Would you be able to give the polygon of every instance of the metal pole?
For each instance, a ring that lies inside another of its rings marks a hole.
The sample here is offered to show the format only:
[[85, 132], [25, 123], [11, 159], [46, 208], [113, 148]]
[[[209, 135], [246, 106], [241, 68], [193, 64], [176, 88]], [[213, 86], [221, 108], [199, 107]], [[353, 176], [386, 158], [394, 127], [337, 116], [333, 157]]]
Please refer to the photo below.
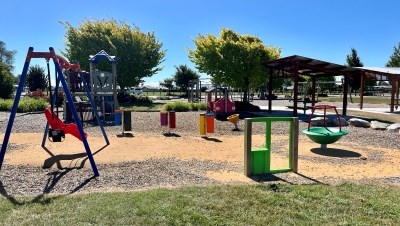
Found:
[[[95, 176], [99, 176], [98, 170], [92, 154], [87, 140], [85, 136], [85, 135], [81, 121], [79, 118], [75, 105], [73, 103], [72, 97], [70, 92], [67, 86], [64, 76], [59, 76], [62, 85], [67, 99], [74, 118], [76, 124], [87, 154], [89, 160]], [[57, 71], [59, 75], [63, 74], [60, 66], [57, 60], [56, 55], [53, 48], [51, 46], [49, 49], [51, 54], [53, 57], [54, 64]]]
[[79, 77], [80, 77], [87, 95], [89, 99], [89, 101], [91, 105], [93, 114], [95, 115], [97, 122], [99, 125], [102, 132], [104, 138], [108, 146], [110, 143], [107, 136], [103, 126], [103, 124], [98, 114], [96, 106], [93, 100], [89, 90], [85, 79], [84, 76], [79, 73]]
[[24, 86], [28, 71], [31, 57], [30, 56], [30, 55], [33, 51], [33, 47], [29, 47], [23, 70], [20, 78], [19, 83], [12, 108], [8, 123], [4, 137], [3, 142], [0, 153], [0, 171], [4, 160], [4, 158], [12, 128], [15, 117], [20, 99]]

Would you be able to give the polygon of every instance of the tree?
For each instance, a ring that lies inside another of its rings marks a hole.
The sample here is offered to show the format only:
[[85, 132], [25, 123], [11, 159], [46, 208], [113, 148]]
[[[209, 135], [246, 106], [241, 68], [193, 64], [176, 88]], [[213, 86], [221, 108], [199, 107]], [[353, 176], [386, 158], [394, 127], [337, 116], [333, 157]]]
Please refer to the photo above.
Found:
[[176, 86], [180, 87], [181, 90], [187, 93], [189, 85], [189, 81], [193, 80], [197, 80], [201, 77], [195, 71], [185, 65], [178, 65], [180, 66], [175, 66], [176, 70], [175, 74], [173, 76]]
[[[153, 32], [144, 33], [136, 26], [132, 27], [125, 22], [118, 23], [113, 19], [106, 21], [107, 20], [92, 21], [86, 20], [76, 29], [68, 23], [63, 23], [66, 29], [66, 50], [63, 54], [69, 59], [80, 63], [82, 69], [89, 70], [89, 66], [88, 57], [104, 49], [108, 54], [117, 56], [117, 81], [122, 90], [126, 87], [138, 86], [144, 77], [150, 77], [163, 69], [159, 66], [164, 60], [166, 51], [161, 49], [162, 43], [157, 40]], [[101, 63], [97, 65], [99, 69], [110, 71], [111, 66], [105, 63]]]
[[6, 99], [11, 97], [11, 96], [13, 92], [13, 77], [10, 71], [10, 70], [9, 66], [2, 62], [0, 62], [0, 98]]
[[40, 89], [40, 90], [44, 90], [48, 84], [47, 83], [45, 72], [45, 70], [41, 67], [39, 65], [35, 65], [30, 67], [29, 68], [26, 80], [26, 84], [28, 87], [30, 91], [34, 91]]
[[[351, 54], [350, 54], [346, 56], [346, 60], [347, 66], [354, 67], [363, 67], [363, 64], [359, 57], [358, 58], [357, 52], [355, 48], [351, 48]], [[351, 103], [353, 103], [352, 96], [351, 98], [351, 93], [356, 90], [359, 90], [360, 88], [361, 79], [361, 75], [356, 75], [358, 76], [350, 76], [349, 79], [350, 93], [350, 97]]]
[[208, 74], [211, 78], [213, 83], [232, 87], [245, 90], [244, 95], [244, 102], [248, 101], [249, 88], [258, 88], [262, 85], [267, 83], [268, 79], [268, 73], [262, 65], [262, 62], [279, 58], [280, 54], [280, 49], [275, 47], [267, 46], [258, 38], [250, 35], [240, 35], [229, 29], [221, 29], [219, 38], [212, 35], [199, 35], [194, 41], [196, 48], [195, 50], [188, 50], [190, 60], [196, 64], [196, 68], [201, 72]]
[[172, 78], [168, 78], [164, 79], [161, 83], [160, 81], [160, 86], [162, 86], [168, 89], [168, 95], [170, 95], [170, 91], [172, 90], [173, 86], [174, 79]]
[[4, 63], [10, 70], [11, 72], [14, 68], [13, 65], [14, 61], [14, 57], [16, 53], [16, 51], [10, 51], [6, 49], [6, 44], [2, 41], [0, 39], [0, 62]]
[[400, 67], [400, 41], [397, 47], [395, 45], [394, 50], [394, 51], [386, 65], [386, 67]]

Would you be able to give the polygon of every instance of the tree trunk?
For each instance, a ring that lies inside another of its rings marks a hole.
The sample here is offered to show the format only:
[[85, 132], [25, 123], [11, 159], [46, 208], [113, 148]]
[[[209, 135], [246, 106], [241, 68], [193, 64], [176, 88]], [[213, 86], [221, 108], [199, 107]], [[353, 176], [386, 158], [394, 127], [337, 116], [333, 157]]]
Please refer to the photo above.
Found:
[[248, 89], [245, 89], [243, 92], [243, 102], [249, 102], [249, 99], [248, 97], [249, 95], [248, 96], [248, 92], [249, 94]]
[[350, 102], [353, 103], [352, 95], [351, 94], [353, 90], [352, 91], [352, 87], [350, 87], [350, 89], [348, 90], [350, 90], [349, 94]]
[[250, 81], [247, 79], [246, 78], [244, 84], [245, 86], [243, 100], [243, 102], [249, 102], [249, 87]]
[[260, 90], [261, 92], [260, 96], [260, 100], [265, 100], [266, 99], [265, 92], [266, 92], [265, 85], [263, 85], [264, 86], [261, 86]]

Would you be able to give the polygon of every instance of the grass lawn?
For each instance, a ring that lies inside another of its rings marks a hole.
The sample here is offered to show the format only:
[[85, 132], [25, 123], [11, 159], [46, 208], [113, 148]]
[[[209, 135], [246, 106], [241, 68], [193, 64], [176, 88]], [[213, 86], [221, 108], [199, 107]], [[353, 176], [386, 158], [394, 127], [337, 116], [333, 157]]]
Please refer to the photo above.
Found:
[[138, 225], [303, 225], [400, 225], [400, 190], [396, 188], [363, 185], [345, 184], [337, 186], [315, 185], [260, 184], [235, 186], [228, 185], [171, 189], [159, 189], [136, 192], [110, 193], [93, 193], [84, 195], [24, 197], [8, 198], [0, 197], [0, 225]]
[[[376, 104], [388, 104], [388, 109], [389, 107], [390, 101], [390, 97], [380, 97], [364, 96], [363, 99], [363, 103]], [[334, 96], [330, 97], [319, 97], [318, 99], [319, 101], [328, 102], [343, 102], [343, 97], [337, 96]], [[360, 102], [360, 98], [359, 96], [353, 97], [352, 96], [353, 102], [358, 103]], [[350, 102], [350, 97], [347, 98], [348, 102], [349, 104]]]

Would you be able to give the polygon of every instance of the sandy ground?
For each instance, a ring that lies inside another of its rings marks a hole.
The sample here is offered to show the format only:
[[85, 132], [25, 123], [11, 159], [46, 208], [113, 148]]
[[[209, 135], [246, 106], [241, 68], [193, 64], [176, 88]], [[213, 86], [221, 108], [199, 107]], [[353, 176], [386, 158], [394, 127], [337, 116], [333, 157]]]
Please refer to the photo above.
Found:
[[[152, 158], [164, 158], [171, 157], [184, 160], [192, 159], [218, 161], [222, 161], [235, 166], [243, 168], [244, 156], [244, 145], [243, 136], [229, 136], [215, 137], [211, 135], [206, 138], [191, 136], [165, 136], [161, 134], [144, 134], [136, 133], [131, 137], [123, 137], [109, 136], [110, 145], [106, 146], [103, 137], [88, 137], [88, 141], [97, 164], [110, 164], [144, 160]], [[396, 150], [386, 149], [376, 146], [364, 146], [360, 144], [349, 143], [344, 139], [334, 144], [329, 145], [327, 150], [320, 149], [320, 145], [312, 142], [307, 138], [302, 136], [299, 141], [299, 173], [304, 176], [316, 179], [330, 177], [349, 180], [356, 180], [369, 178], [396, 177], [400, 176], [400, 152]], [[14, 133], [10, 140], [11, 147], [6, 154], [4, 164], [15, 165], [25, 165], [55, 167], [71, 167], [81, 165], [90, 166], [82, 143], [78, 140], [67, 135], [67, 139], [61, 143], [46, 142], [47, 151], [41, 148], [42, 133]], [[284, 167], [288, 165], [287, 148], [287, 137], [278, 135], [273, 137], [272, 152], [272, 167]], [[217, 172], [213, 171], [207, 172], [207, 177], [221, 181], [252, 181], [241, 173], [226, 170]], [[264, 137], [260, 135], [252, 135], [253, 146], [262, 146], [264, 142]]]

